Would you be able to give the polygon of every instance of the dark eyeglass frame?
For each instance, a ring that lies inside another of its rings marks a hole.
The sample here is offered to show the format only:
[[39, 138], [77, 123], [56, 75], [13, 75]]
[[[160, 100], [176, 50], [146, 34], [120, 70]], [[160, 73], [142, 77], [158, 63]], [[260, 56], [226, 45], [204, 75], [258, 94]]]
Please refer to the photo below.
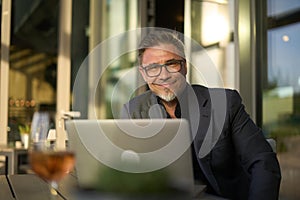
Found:
[[[156, 63], [150, 64], [144, 67], [142, 65], [141, 67], [145, 72], [148, 77], [157, 77], [161, 74], [162, 70], [162, 67], [166, 67], [164, 68], [170, 73], [176, 73], [180, 71], [181, 71], [182, 68], [184, 63], [185, 63], [185, 60], [181, 59], [180, 60], [172, 59], [163, 64], [160, 64]], [[149, 70], [155, 68], [159, 68], [159, 70], [157, 74], [155, 75], [149, 75]], [[175, 70], [170, 70], [169, 67], [174, 64], [178, 65], [178, 63], [180, 67], [174, 71]]]

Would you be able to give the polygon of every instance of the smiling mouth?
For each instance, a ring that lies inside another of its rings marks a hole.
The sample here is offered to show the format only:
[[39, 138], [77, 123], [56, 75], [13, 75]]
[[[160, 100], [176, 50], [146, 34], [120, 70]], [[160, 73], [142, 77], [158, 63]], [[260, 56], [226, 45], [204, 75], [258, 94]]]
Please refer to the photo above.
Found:
[[176, 81], [174, 81], [170, 83], [151, 83], [154, 85], [166, 88], [170, 88], [171, 86], [175, 84]]

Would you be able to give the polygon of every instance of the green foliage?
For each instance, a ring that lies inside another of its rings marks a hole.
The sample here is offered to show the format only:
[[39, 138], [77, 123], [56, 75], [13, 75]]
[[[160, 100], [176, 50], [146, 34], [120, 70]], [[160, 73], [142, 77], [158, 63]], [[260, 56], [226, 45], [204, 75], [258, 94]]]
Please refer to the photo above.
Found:
[[108, 167], [100, 171], [99, 177], [99, 181], [97, 185], [98, 189], [103, 192], [112, 193], [126, 194], [130, 195], [135, 194], [160, 194], [169, 192], [169, 182], [168, 175], [165, 171], [159, 170], [154, 172], [142, 173], [130, 173], [119, 171]]
[[26, 124], [24, 125], [20, 125], [18, 126], [19, 130], [20, 133], [23, 134], [29, 134], [30, 132], [30, 125]]
[[284, 152], [288, 151], [287, 147], [285, 143], [284, 138], [300, 135], [300, 131], [299, 127], [295, 126], [291, 126], [285, 125], [287, 126], [280, 126], [276, 128], [275, 128], [270, 132], [269, 137], [270, 137], [276, 140], [277, 144], [277, 152]]

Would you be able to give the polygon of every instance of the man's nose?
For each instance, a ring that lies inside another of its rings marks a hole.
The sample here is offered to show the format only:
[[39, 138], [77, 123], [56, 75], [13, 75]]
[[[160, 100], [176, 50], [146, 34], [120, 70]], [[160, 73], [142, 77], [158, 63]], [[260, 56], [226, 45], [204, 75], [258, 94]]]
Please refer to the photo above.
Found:
[[169, 73], [164, 65], [161, 70], [160, 76], [158, 76], [162, 79], [166, 79], [170, 77], [171, 76], [170, 71]]

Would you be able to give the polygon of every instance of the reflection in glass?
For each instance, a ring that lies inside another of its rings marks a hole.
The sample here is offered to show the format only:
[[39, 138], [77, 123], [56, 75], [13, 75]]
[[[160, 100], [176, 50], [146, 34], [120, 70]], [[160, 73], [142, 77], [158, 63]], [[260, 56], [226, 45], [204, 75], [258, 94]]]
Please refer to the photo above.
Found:
[[277, 155], [280, 163], [282, 175], [282, 180], [280, 188], [280, 199], [300, 199], [299, 189], [300, 171], [300, 159], [299, 161], [300, 150], [300, 70], [299, 66], [300, 60], [299, 54], [300, 50], [300, 21], [299, 17], [300, 9], [300, 1], [296, 0], [285, 1], [277, 0], [268, 0], [268, 27], [267, 36], [268, 44], [267, 48], [268, 56], [268, 63], [266, 72], [263, 76], [267, 78], [267, 83], [263, 89], [263, 128], [267, 137], [271, 137], [275, 139], [277, 143]]
[[30, 125], [34, 112], [40, 110], [41, 105], [51, 110], [55, 109], [56, 96], [57, 40], [58, 36], [57, 32], [58, 18], [58, 0], [46, 0], [42, 1], [34, 0], [27, 1], [21, 0], [14, 0], [12, 3], [12, 23], [11, 27], [12, 33], [11, 37], [10, 56], [9, 89], [9, 106], [8, 110], [9, 114], [8, 119], [11, 132], [8, 133], [9, 143], [14, 143], [15, 140], [19, 140], [18, 134], [20, 134], [16, 127], [24, 125]]

